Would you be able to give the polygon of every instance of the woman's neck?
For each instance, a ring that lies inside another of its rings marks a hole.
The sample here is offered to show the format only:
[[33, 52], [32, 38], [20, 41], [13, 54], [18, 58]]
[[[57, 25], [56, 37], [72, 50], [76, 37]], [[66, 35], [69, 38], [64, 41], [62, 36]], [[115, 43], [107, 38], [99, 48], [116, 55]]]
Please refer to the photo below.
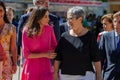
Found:
[[112, 26], [108, 26], [105, 31], [112, 31], [113, 30]]
[[71, 35], [76, 36], [81, 36], [85, 34], [85, 32], [86, 34], [88, 30], [86, 28], [82, 27], [83, 28], [80, 28], [76, 30], [71, 30]]
[[4, 20], [0, 20], [0, 28], [2, 25], [3, 27], [5, 23]]

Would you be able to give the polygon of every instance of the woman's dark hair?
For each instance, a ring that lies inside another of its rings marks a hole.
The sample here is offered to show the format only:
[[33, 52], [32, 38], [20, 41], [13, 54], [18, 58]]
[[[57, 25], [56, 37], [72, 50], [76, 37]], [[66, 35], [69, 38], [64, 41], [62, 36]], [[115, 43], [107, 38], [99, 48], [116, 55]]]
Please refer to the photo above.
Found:
[[33, 9], [33, 10], [30, 16], [26, 25], [27, 25], [28, 29], [27, 33], [28, 31], [28, 37], [30, 37], [39, 33], [40, 29], [40, 25], [39, 25], [38, 21], [42, 19], [47, 11], [48, 11], [48, 8], [40, 6], [38, 7]]
[[10, 23], [7, 17], [6, 13], [6, 9], [5, 5], [1, 0], [0, 2], [0, 6], [3, 7], [5, 13], [4, 14], [4, 19], [5, 23]]

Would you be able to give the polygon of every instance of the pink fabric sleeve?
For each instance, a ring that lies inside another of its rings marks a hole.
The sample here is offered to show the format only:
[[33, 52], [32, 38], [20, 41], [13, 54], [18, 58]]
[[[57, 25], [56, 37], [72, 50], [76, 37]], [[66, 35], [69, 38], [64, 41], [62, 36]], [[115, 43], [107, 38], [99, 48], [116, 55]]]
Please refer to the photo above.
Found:
[[23, 56], [27, 59], [30, 53], [29, 47], [28, 44], [29, 43], [31, 42], [28, 42], [28, 38], [27, 33], [25, 28], [24, 27], [22, 34], [22, 48]]
[[54, 51], [57, 45], [57, 41], [54, 33], [53, 28], [51, 28], [51, 45], [50, 50], [53, 50]]

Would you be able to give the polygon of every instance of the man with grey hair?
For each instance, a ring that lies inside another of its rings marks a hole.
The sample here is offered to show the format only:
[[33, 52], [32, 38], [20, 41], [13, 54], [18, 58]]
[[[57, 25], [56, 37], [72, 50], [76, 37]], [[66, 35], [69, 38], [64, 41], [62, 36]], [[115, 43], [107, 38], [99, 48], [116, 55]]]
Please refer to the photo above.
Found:
[[[85, 17], [85, 12], [83, 8], [77, 6], [70, 8], [67, 13], [67, 20], [69, 24], [71, 29], [69, 31], [65, 32], [62, 34], [59, 42], [56, 48], [55, 53], [57, 53], [57, 55], [55, 59], [54, 68], [54, 80], [58, 80], [58, 72], [60, 73], [59, 78], [60, 76], [60, 80], [98, 80], [102, 80], [101, 75], [101, 68], [100, 57], [98, 48], [96, 39], [94, 34], [90, 31], [87, 30], [89, 29], [84, 28], [83, 23], [83, 21]], [[95, 72], [93, 66], [93, 64], [95, 67]], [[96, 71], [96, 75], [95, 74]], [[96, 76], [96, 79], [95, 78]]]
[[[22, 42], [22, 31], [23, 27], [31, 13], [26, 14], [22, 15], [19, 21], [18, 26], [18, 36], [17, 40], [18, 50], [18, 54], [19, 56], [21, 52]], [[54, 31], [57, 41], [60, 39], [60, 33], [59, 24], [59, 20], [57, 16], [50, 13], [49, 15], [50, 19], [49, 23], [52, 27], [53, 26]], [[42, 6], [49, 7], [49, 0], [33, 0], [33, 2], [34, 6], [39, 7], [37, 6]]]

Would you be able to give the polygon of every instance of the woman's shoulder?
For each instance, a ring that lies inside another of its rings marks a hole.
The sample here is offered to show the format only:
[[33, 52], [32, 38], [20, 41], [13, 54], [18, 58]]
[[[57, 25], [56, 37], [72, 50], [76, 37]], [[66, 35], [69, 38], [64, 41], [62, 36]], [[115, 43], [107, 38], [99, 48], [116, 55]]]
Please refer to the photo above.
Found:
[[24, 26], [22, 31], [23, 33], [27, 32], [28, 28], [27, 26]]
[[12, 31], [16, 30], [16, 27], [11, 23], [5, 23], [5, 28], [10, 29], [8, 30]]
[[88, 39], [92, 39], [92, 37], [96, 37], [95, 33], [91, 31], [89, 31], [83, 36], [90, 38]]
[[11, 23], [5, 23], [5, 27], [6, 26], [10, 28], [14, 28], [15, 26]]
[[44, 28], [50, 31], [53, 30], [53, 27], [49, 25], [45, 25]]

